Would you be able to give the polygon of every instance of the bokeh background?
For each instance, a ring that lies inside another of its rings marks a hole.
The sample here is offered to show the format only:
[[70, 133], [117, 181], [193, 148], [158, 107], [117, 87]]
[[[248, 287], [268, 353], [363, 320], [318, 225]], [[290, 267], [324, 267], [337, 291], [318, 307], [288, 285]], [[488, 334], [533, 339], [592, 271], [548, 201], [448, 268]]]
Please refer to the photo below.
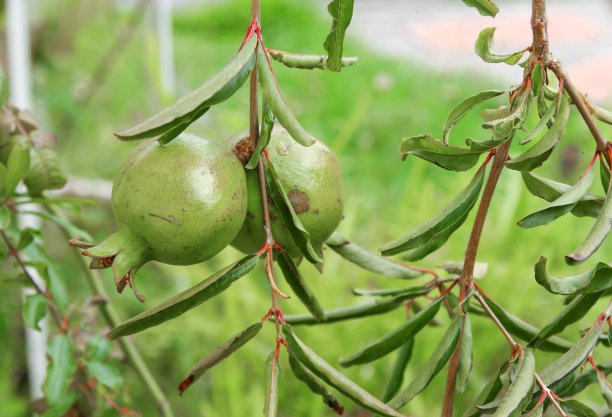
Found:
[[[371, 250], [419, 224], [444, 205], [470, 180], [470, 173], [449, 173], [413, 158], [401, 163], [397, 147], [401, 138], [423, 133], [441, 136], [442, 121], [457, 102], [479, 91], [518, 84], [522, 78], [520, 69], [500, 64], [482, 64], [472, 49], [477, 33], [486, 26], [498, 26], [497, 49], [506, 52], [524, 48], [530, 43], [529, 1], [498, 1], [501, 11], [496, 19], [482, 17], [459, 1], [358, 0], [344, 53], [359, 56], [359, 63], [338, 73], [303, 71], [274, 66], [280, 86], [303, 125], [335, 150], [343, 169], [345, 212], [340, 231]], [[150, 8], [131, 1], [35, 0], [31, 25], [34, 111], [44, 127], [56, 133], [63, 164], [73, 178], [112, 180], [120, 165], [136, 144], [118, 142], [111, 132], [130, 126], [175, 100], [160, 78], [158, 41]], [[169, 398], [178, 416], [259, 416], [263, 405], [265, 359], [274, 346], [273, 326], [268, 326], [258, 337], [179, 397], [175, 388], [194, 362], [268, 311], [269, 292], [263, 271], [257, 270], [218, 297], [172, 321], [133, 337]], [[542, 254], [549, 258], [551, 272], [563, 276], [585, 271], [597, 261], [608, 261], [612, 245], [608, 243], [585, 265], [570, 269], [562, 261], [588, 231], [593, 220], [566, 216], [548, 227], [526, 230], [516, 227], [515, 222], [544, 203], [527, 193], [517, 172], [504, 172], [494, 199], [479, 252], [479, 260], [490, 265], [482, 287], [515, 314], [539, 326], [547, 323], [563, 305], [534, 282], [533, 265]], [[175, 1], [173, 27], [176, 96], [183, 95], [213, 75], [236, 52], [249, 22], [249, 0], [197, 1]], [[587, 2], [559, 1], [549, 3], [551, 47], [566, 66], [576, 85], [600, 105], [612, 104], [611, 2], [591, 0]], [[267, 47], [300, 53], [324, 53], [322, 45], [330, 25], [325, 1], [262, 0], [262, 24]], [[19, 291], [2, 282], [6, 275], [0, 281], [0, 400], [3, 416], [27, 416], [29, 400]], [[230, 247], [203, 265], [176, 268], [151, 262], [139, 272], [139, 288], [148, 298], [144, 306], [128, 293], [111, 298], [126, 318], [153, 306], [239, 258], [239, 253]], [[364, 272], [327, 250], [323, 274], [305, 263], [301, 269], [326, 309], [363, 302], [351, 294], [351, 288], [393, 288], [427, 281], [404, 282]], [[300, 336], [335, 366], [339, 357], [397, 327], [405, 317], [400, 308], [390, 314], [353, 322], [298, 329]], [[594, 152], [594, 142], [579, 118], [574, 113], [565, 136], [541, 174], [569, 183], [575, 182]], [[469, 403], [509, 352], [503, 338], [487, 319], [474, 317], [475, 363], [469, 390], [458, 396], [458, 408]], [[233, 97], [208, 113], [189, 130], [218, 140], [248, 128], [248, 90], [246, 86]], [[331, 416], [332, 412], [289, 374], [283, 355], [279, 416]], [[63, 237], [49, 225], [46, 241], [77, 304], [89, 297], [88, 288]], [[394, 355], [344, 372], [376, 395], [383, 393]], [[155, 415], [154, 406], [128, 366], [124, 366], [125, 387], [116, 394], [116, 401], [150, 417]], [[84, 207], [74, 220], [100, 240], [115, 228], [108, 203]], [[469, 232], [469, 219], [445, 247], [418, 264], [432, 268], [446, 260], [462, 260]], [[439, 413], [444, 374], [404, 410], [413, 416], [430, 416]], [[410, 380], [430, 354], [443, 331], [443, 326], [422, 331], [405, 379]], [[451, 141], [459, 145], [466, 137], [485, 138], [478, 112], [473, 112], [454, 129]], [[595, 318], [592, 313], [562, 335], [573, 341]], [[281, 304], [287, 314], [305, 311], [294, 299]], [[368, 416], [345, 399], [348, 416]], [[106, 271], [99, 276], [112, 291], [112, 275]], [[103, 195], [110, 190], [102, 184], [90, 190]], [[539, 357], [541, 367], [556, 356]], [[115, 410], [102, 410], [100, 416], [118, 415]], [[610, 127], [600, 126], [608, 138], [612, 133]], [[4, 61], [5, 36], [0, 41]], [[586, 399], [597, 405], [597, 395]]]

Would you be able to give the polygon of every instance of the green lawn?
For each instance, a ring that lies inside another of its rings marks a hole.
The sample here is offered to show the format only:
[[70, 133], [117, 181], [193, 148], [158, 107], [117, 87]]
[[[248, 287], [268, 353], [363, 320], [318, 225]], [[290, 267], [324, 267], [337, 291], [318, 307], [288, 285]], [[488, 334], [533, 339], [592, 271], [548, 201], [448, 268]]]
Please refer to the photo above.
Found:
[[[495, 64], [488, 78], [479, 74], [437, 73], [417, 63], [379, 56], [351, 37], [345, 51], [360, 58], [359, 63], [339, 73], [304, 71], [274, 66], [285, 97], [305, 127], [335, 150], [341, 163], [345, 187], [345, 217], [339, 230], [372, 250], [425, 220], [452, 199], [470, 179], [470, 173], [448, 173], [417, 159], [400, 160], [398, 146], [402, 137], [426, 133], [440, 137], [443, 120], [458, 101], [481, 90], [505, 86], [495, 79]], [[40, 56], [35, 71], [37, 106], [45, 110], [46, 123], [58, 136], [59, 151], [70, 173], [76, 176], [111, 179], [135, 144], [116, 141], [111, 132], [127, 127], [161, 108], [165, 101], [157, 92], [154, 42], [149, 32], [141, 28], [116, 60], [107, 78], [86, 106], [74, 101], [73, 96], [113, 39], [126, 15], [96, 14], [73, 35], [73, 50], [51, 49]], [[182, 317], [133, 337], [169, 396], [178, 416], [254, 416], [262, 412], [264, 389], [264, 360], [274, 347], [273, 326], [267, 326], [255, 340], [210, 372], [180, 398], [176, 387], [193, 363], [229, 337], [264, 315], [269, 309], [269, 291], [263, 271], [257, 270], [215, 299]], [[549, 258], [549, 269], [560, 276], [575, 274], [562, 260], [591, 228], [592, 220], [567, 216], [550, 226], [528, 230], [516, 228], [515, 221], [544, 204], [527, 193], [517, 172], [504, 172], [494, 199], [479, 252], [479, 261], [489, 262], [489, 273], [481, 284], [497, 301], [525, 319], [542, 326], [562, 308], [561, 300], [550, 296], [533, 280], [533, 265], [542, 254]], [[175, 18], [176, 63], [181, 94], [191, 90], [216, 72], [236, 51], [248, 26], [248, 2], [243, 0], [179, 11]], [[264, 36], [268, 47], [294, 52], [320, 53], [329, 24], [322, 5], [295, 0], [261, 2]], [[230, 247], [203, 265], [182, 268], [150, 263], [139, 272], [139, 288], [148, 298], [144, 307], [129, 294], [112, 297], [127, 318], [196, 283], [241, 256]], [[339, 358], [398, 326], [406, 316], [400, 308], [391, 314], [354, 322], [298, 329], [299, 336], [331, 363], [337, 365]], [[362, 302], [349, 291], [354, 287], [393, 287], [414, 285], [364, 272], [327, 250], [323, 274], [303, 263], [302, 271], [326, 309]], [[488, 320], [477, 317], [472, 321], [476, 347], [474, 369], [469, 389], [458, 397], [459, 409], [470, 401], [509, 352], [502, 337]], [[563, 141], [541, 173], [566, 182], [575, 181], [593, 153], [593, 141], [575, 116]], [[248, 128], [248, 93], [246, 85], [236, 96], [208, 113], [190, 129], [205, 136], [222, 139]], [[332, 416], [322, 402], [292, 377], [283, 354], [279, 416]], [[377, 395], [382, 395], [394, 354], [370, 364], [346, 370], [346, 374]], [[86, 284], [77, 272], [71, 251], [50, 228], [50, 250], [60, 262], [69, 286], [79, 301], [88, 295]], [[19, 411], [9, 415], [27, 415], [11, 384], [10, 373], [19, 371], [24, 359], [7, 364], [6, 342], [0, 342], [0, 400]], [[433, 268], [445, 260], [462, 260], [473, 215], [448, 244], [417, 265]], [[125, 367], [126, 388], [118, 394], [118, 402], [153, 417], [153, 405], [129, 368]], [[404, 410], [413, 416], [437, 415], [445, 377], [441, 376]], [[108, 207], [84, 207], [78, 221], [100, 240], [115, 227]], [[430, 354], [445, 328], [441, 326], [419, 334], [417, 347], [405, 378], [410, 381]], [[485, 138], [476, 111], [454, 129], [451, 141], [458, 145], [467, 137]], [[18, 332], [18, 309], [14, 298], [3, 309], [13, 315], [0, 321], [2, 335]], [[563, 169], [564, 154], [574, 145], [581, 146], [578, 166], [572, 170]], [[595, 320], [595, 311], [563, 334], [577, 341], [577, 331]], [[612, 247], [608, 242], [581, 271], [606, 257]], [[286, 313], [305, 311], [294, 298], [281, 304]], [[59, 20], [58, 38], [71, 30], [66, 16]], [[343, 400], [348, 416], [363, 416], [348, 400]], [[111, 290], [111, 274], [100, 274]], [[22, 349], [13, 345], [13, 355]]]

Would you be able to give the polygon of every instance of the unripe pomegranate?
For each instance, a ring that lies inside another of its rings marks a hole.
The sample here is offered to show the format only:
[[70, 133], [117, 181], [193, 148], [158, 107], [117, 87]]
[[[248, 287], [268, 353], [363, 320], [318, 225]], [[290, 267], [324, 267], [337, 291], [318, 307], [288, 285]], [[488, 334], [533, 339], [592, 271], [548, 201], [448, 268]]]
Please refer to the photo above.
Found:
[[[331, 150], [320, 141], [309, 147], [305, 147], [294, 141], [284, 129], [275, 128], [267, 148], [269, 158], [286, 193], [295, 211], [309, 234], [313, 247], [319, 251], [324, 242], [333, 232], [341, 221], [343, 211], [341, 173], [337, 159]], [[245, 253], [254, 253], [264, 245], [265, 235], [259, 179], [256, 170], [248, 170], [247, 174], [248, 206], [245, 222], [231, 245]], [[270, 203], [270, 209], [272, 232], [275, 241], [294, 258], [300, 257], [300, 253], [274, 205]]]
[[124, 163], [113, 185], [112, 200], [113, 212], [117, 221], [117, 230], [101, 243], [96, 246], [73, 241], [73, 245], [82, 247], [84, 255], [92, 257], [91, 269], [112, 267], [118, 292], [129, 284], [142, 302], [143, 298], [133, 287], [134, 274], [145, 263], [152, 260], [174, 265], [188, 265], [202, 262], [212, 257], [228, 245], [235, 237], [244, 221], [247, 205], [246, 181], [243, 166], [226, 144], [184, 133], [168, 144], [162, 146], [155, 140], [146, 141], [133, 152]]

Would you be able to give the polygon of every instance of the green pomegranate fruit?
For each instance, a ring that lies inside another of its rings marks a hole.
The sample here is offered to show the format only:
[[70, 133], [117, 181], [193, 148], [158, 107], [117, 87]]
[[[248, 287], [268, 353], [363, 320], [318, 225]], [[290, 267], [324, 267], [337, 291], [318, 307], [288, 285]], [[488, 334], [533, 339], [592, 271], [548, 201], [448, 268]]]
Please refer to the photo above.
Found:
[[[341, 175], [338, 162], [332, 151], [320, 141], [309, 147], [305, 147], [295, 142], [284, 129], [275, 128], [267, 148], [269, 158], [275, 170], [279, 180], [302, 224], [309, 233], [311, 242], [315, 249], [319, 250], [324, 242], [333, 232], [341, 221], [343, 211]], [[247, 174], [248, 206], [245, 220], [239, 233], [233, 241], [232, 246], [245, 253], [255, 253], [265, 244], [265, 235], [259, 179], [257, 170], [249, 170]], [[275, 241], [294, 258], [300, 258], [300, 252], [276, 209], [272, 203], [270, 209], [272, 232]]]
[[145, 263], [152, 260], [174, 265], [189, 265], [205, 261], [215, 255], [230, 243], [238, 233], [244, 220], [247, 207], [247, 194], [245, 173], [242, 165], [227, 145], [184, 133], [168, 144], [162, 146], [155, 140], [146, 141], [131, 154], [121, 168], [113, 186], [112, 205], [118, 226], [116, 231], [98, 245], [75, 241], [70, 243], [84, 249], [82, 253], [93, 258], [90, 267], [96, 269], [112, 267], [118, 291], [129, 285], [142, 302], [144, 298], [134, 289], [133, 280], [136, 271]]

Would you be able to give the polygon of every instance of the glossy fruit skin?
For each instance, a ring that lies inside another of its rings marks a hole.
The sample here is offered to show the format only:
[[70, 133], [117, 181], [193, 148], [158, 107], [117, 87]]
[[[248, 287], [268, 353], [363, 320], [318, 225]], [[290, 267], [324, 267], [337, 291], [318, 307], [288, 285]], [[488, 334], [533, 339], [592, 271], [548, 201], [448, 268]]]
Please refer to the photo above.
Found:
[[[275, 128], [267, 148], [270, 161], [273, 165], [279, 179], [305, 229], [309, 232], [312, 245], [318, 251], [324, 242], [335, 230], [342, 218], [343, 211], [341, 174], [339, 164], [334, 154], [326, 145], [319, 141], [307, 148], [295, 142], [284, 129]], [[246, 219], [232, 246], [245, 253], [254, 253], [262, 247], [265, 241], [261, 195], [257, 170], [248, 170], [247, 175], [248, 203]], [[276, 208], [270, 203], [270, 211], [273, 237], [293, 258], [300, 258], [300, 252], [282, 221]]]
[[128, 158], [121, 168], [113, 187], [112, 199], [113, 211], [120, 229], [128, 230], [136, 237], [141, 239], [152, 259], [174, 265], [187, 265], [201, 262], [210, 258], [227, 246], [237, 234], [246, 214], [246, 180], [242, 166], [226, 144], [184, 133], [168, 144], [162, 145], [155, 141], [147, 141], [137, 148]]

